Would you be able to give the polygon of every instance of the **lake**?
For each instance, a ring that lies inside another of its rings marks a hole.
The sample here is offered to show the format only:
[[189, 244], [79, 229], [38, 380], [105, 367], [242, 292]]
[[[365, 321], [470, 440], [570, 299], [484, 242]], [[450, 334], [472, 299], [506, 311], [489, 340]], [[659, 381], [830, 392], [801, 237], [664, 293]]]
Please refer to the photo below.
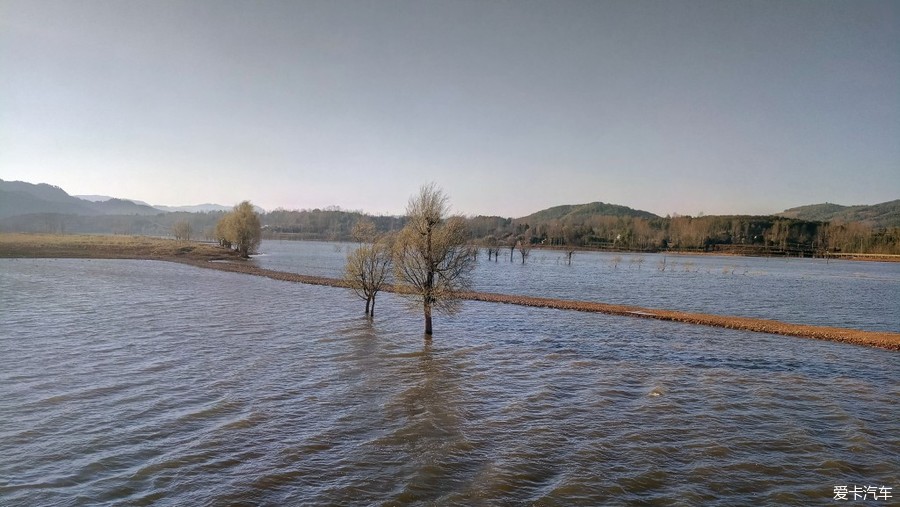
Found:
[[[162, 262], [117, 260], [2, 259], [0, 273], [0, 505], [631, 505], [798, 505], [832, 503], [835, 486], [900, 487], [900, 363], [895, 352], [836, 343], [596, 314], [471, 302], [456, 317], [436, 316], [434, 340], [423, 341], [421, 316], [392, 294], [380, 295], [375, 321], [363, 318], [363, 302], [344, 289], [304, 285]], [[834, 320], [896, 330], [896, 305], [878, 318], [860, 317], [886, 311], [884, 297], [896, 296], [897, 268], [873, 263], [814, 263], [810, 261], [667, 257], [683, 267], [659, 272], [649, 254], [640, 269], [625, 256], [616, 268], [601, 254], [577, 253], [572, 266], [556, 265], [554, 252], [534, 252], [526, 265], [479, 260], [477, 287], [498, 292], [560, 290], [534, 294], [618, 302], [638, 291], [656, 299], [628, 301], [648, 306], [741, 309], [810, 318], [803, 310], [813, 301], [828, 302], [822, 291], [852, 291], [847, 300], [866, 301], [866, 308], [843, 308]], [[267, 267], [336, 276], [347, 245], [267, 243], [257, 262]], [[740, 291], [748, 285], [772, 288], [769, 300], [745, 307], [724, 297], [753, 299]], [[773, 308], [806, 291], [809, 299], [791, 309]], [[788, 294], [779, 294], [806, 277], [814, 280]], [[837, 305], [815, 310], [826, 316]]]

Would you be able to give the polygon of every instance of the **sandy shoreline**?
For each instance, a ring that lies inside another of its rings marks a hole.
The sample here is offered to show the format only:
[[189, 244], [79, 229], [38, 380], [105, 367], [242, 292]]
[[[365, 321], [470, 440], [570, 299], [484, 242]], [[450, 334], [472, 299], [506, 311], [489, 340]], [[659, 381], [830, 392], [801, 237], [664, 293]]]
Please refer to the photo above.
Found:
[[[0, 234], [0, 258], [105, 258], [161, 260], [185, 264], [197, 267], [265, 277], [283, 281], [337, 287], [346, 287], [344, 280], [263, 269], [238, 259], [235, 255], [214, 245], [150, 238], [132, 238], [97, 236], [63, 236]], [[479, 292], [460, 293], [463, 299], [477, 301], [607, 314], [669, 321], [723, 328], [833, 341], [900, 351], [900, 333], [868, 331], [842, 328], [796, 324], [764, 319], [685, 312], [591, 302]], [[394, 287], [387, 287], [386, 292], [398, 292]]]

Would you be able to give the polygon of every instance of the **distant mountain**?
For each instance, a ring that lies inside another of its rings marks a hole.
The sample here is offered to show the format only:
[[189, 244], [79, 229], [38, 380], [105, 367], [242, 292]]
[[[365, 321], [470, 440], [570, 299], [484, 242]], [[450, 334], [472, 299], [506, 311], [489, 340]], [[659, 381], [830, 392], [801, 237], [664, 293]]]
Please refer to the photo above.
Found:
[[102, 202], [112, 199], [114, 198], [110, 196], [100, 195], [74, 195], [73, 197], [93, 202]]
[[658, 215], [642, 210], [637, 210], [624, 206], [599, 202], [592, 202], [592, 203], [572, 205], [562, 205], [549, 208], [542, 210], [516, 220], [518, 222], [539, 222], [553, 220], [577, 219], [582, 220], [586, 217], [591, 216], [610, 216], [621, 217], [652, 218], [659, 218]]
[[900, 227], [900, 199], [873, 205], [864, 205], [846, 206], [830, 203], [826, 203], [796, 207], [786, 210], [777, 216], [812, 221], [825, 221], [862, 222], [872, 226], [881, 228], [888, 227]]
[[149, 206], [126, 200], [112, 198], [102, 202], [93, 202], [75, 197], [70, 195], [58, 187], [46, 184], [34, 184], [18, 181], [8, 181], [0, 180], [0, 218], [24, 215], [49, 213], [75, 215], [155, 215], [162, 212]]
[[121, 200], [125, 200], [130, 201], [136, 204], [146, 206], [152, 207], [158, 209], [162, 209], [157, 206], [153, 206], [146, 202], [140, 200], [132, 199], [121, 199], [110, 196], [102, 195], [73, 195], [80, 199], [89, 201], [94, 202], [103, 202], [116, 199]]
[[85, 215], [94, 215], [98, 214], [93, 208], [91, 203], [74, 198], [70, 201], [48, 194], [43, 198], [25, 191], [7, 190], [0, 183], [0, 218], [29, 214], [50, 213]]
[[0, 190], [8, 192], [19, 192], [30, 195], [43, 201], [58, 203], [72, 203], [74, 198], [59, 187], [51, 185], [45, 183], [35, 184], [19, 181], [8, 181], [0, 180]]
[[[182, 206], [172, 206], [156, 205], [155, 208], [169, 212], [187, 212], [191, 213], [200, 212], [207, 212], [230, 211], [234, 208], [231, 206], [226, 206], [217, 204], [205, 203], [205, 204]], [[260, 212], [261, 208], [256, 207], [258, 212]]]
[[156, 215], [162, 213], [162, 211], [146, 204], [139, 204], [134, 201], [114, 198], [101, 202], [93, 203], [94, 208], [102, 212], [100, 214], [109, 215]]
[[[169, 212], [205, 213], [210, 212], [231, 211], [234, 207], [211, 203], [207, 203], [195, 205], [174, 206], [162, 205], [151, 205], [143, 201], [135, 200], [131, 199], [130, 201], [136, 204], [151, 207], [160, 211]], [[94, 202], [105, 202], [117, 199], [113, 197], [104, 195], [77, 195], [74, 197]], [[255, 206], [257, 213], [266, 213], [262, 208]]]

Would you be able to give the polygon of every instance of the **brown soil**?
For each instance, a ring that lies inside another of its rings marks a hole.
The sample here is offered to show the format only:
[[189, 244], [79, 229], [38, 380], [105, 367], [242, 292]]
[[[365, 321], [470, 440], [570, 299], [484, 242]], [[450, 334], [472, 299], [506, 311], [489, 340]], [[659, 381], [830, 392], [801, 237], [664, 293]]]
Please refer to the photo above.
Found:
[[[284, 281], [346, 288], [346, 283], [340, 279], [313, 276], [263, 269], [237, 258], [236, 254], [213, 245], [143, 237], [31, 235], [23, 234], [0, 234], [0, 258], [31, 257], [56, 258], [116, 258], [162, 260], [182, 263], [198, 267], [259, 276]], [[478, 292], [466, 292], [459, 295], [463, 299], [478, 301], [598, 313], [663, 320], [716, 327], [841, 342], [900, 351], [900, 333], [866, 331], [842, 328], [793, 324], [763, 319], [684, 312], [590, 302]], [[396, 287], [387, 287], [385, 291], [398, 292]]]

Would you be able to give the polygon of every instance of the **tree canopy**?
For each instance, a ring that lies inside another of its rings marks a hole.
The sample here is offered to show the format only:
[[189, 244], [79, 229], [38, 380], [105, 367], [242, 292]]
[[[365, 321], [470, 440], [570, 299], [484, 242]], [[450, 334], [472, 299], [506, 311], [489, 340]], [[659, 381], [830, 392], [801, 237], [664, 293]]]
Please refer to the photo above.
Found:
[[375, 297], [385, 284], [390, 273], [392, 260], [391, 241], [391, 235], [378, 235], [375, 231], [375, 225], [370, 221], [361, 220], [354, 228], [354, 236], [360, 244], [356, 249], [348, 253], [344, 276], [345, 281], [358, 296], [366, 301], [365, 311], [367, 316], [374, 317]]
[[224, 215], [217, 224], [215, 232], [217, 240], [223, 246], [237, 250], [243, 258], [249, 258], [250, 253], [256, 253], [261, 241], [262, 229], [259, 217], [249, 201], [244, 201], [234, 207], [232, 211]]
[[407, 207], [407, 224], [399, 234], [394, 249], [395, 280], [405, 288], [405, 292], [417, 305], [421, 304], [424, 315], [426, 337], [432, 334], [432, 312], [436, 310], [447, 313], [453, 313], [459, 309], [458, 292], [471, 288], [471, 272], [474, 266], [474, 256], [468, 241], [465, 220], [461, 217], [448, 217], [449, 207], [447, 195], [433, 184], [420, 187], [419, 193], [411, 198]]

